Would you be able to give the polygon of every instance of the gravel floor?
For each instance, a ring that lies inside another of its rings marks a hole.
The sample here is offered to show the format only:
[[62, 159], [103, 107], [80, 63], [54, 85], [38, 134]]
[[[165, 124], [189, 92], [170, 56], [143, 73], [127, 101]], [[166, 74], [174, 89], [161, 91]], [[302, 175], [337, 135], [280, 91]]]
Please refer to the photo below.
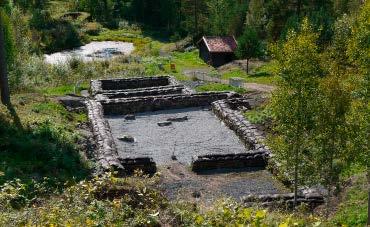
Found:
[[282, 184], [273, 177], [271, 173], [266, 170], [253, 168], [227, 171], [223, 172], [213, 171], [200, 175], [191, 172], [186, 166], [173, 162], [165, 168], [160, 168], [161, 176], [161, 181], [158, 187], [169, 199], [176, 199], [185, 200], [191, 202], [198, 202], [206, 204], [210, 204], [219, 198], [230, 197], [239, 201], [245, 196], [251, 194], [280, 193], [290, 192]]
[[[179, 163], [190, 165], [193, 156], [211, 154], [237, 153], [246, 152], [246, 149], [234, 132], [227, 128], [212, 112], [207, 109], [197, 108], [188, 108], [186, 109], [180, 109], [141, 113], [136, 115], [136, 120], [129, 121], [125, 120], [123, 116], [118, 117], [116, 116], [106, 117], [109, 123], [119, 152], [122, 157], [139, 157], [148, 156], [153, 158], [157, 165], [166, 165], [175, 158]], [[178, 117], [183, 117], [186, 116], [190, 119], [183, 122], [174, 122], [169, 126], [160, 127], [156, 123], [165, 121], [169, 118]], [[135, 143], [122, 142], [118, 138], [125, 135], [133, 136], [135, 139]]]

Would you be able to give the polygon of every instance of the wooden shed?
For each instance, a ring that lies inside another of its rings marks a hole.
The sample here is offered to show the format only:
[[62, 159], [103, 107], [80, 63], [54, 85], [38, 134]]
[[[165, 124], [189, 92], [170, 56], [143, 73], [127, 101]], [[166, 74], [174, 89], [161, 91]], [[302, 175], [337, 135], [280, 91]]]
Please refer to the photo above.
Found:
[[230, 62], [235, 59], [235, 52], [237, 48], [237, 42], [233, 36], [203, 36], [201, 40], [198, 41], [197, 46], [198, 44], [200, 58], [202, 58], [206, 63], [215, 67], [218, 67]]

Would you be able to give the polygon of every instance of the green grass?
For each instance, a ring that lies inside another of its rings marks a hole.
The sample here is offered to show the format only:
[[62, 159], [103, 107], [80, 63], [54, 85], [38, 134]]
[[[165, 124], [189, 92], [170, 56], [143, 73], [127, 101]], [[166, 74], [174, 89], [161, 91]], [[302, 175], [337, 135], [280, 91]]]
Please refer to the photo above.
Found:
[[[187, 52], [181, 53], [183, 52], [175, 52], [172, 54], [170, 62], [165, 67], [167, 73], [170, 73], [174, 75], [177, 79], [182, 80], [190, 80], [190, 78], [189, 78], [183, 74], [184, 69], [185, 70], [192, 69], [211, 69], [211, 67], [206, 64], [203, 60], [199, 58], [199, 54], [198, 50], [194, 50], [196, 51]], [[175, 65], [176, 69], [175, 71], [171, 71], [170, 65], [171, 63]]]
[[250, 74], [248, 74], [243, 70], [239, 68], [234, 68], [227, 72], [223, 73], [221, 78], [227, 80], [231, 78], [236, 77], [242, 78], [245, 82], [272, 85], [276, 85], [278, 82], [279, 78], [275, 75], [276, 67], [276, 63], [273, 61], [270, 62], [254, 70], [254, 72]]
[[161, 45], [161, 43], [157, 41], [153, 41], [150, 37], [145, 37], [142, 35], [140, 30], [134, 30], [122, 29], [116, 30], [104, 29], [103, 31], [98, 34], [100, 35], [94, 36], [89, 36], [89, 40], [92, 41], [114, 41], [129, 42], [134, 44], [135, 48], [135, 49], [134, 53], [141, 54], [145, 54], [144, 52], [156, 51], [156, 50], [160, 49]]
[[271, 113], [268, 109], [264, 108], [256, 108], [258, 109], [250, 110], [244, 113], [245, 118], [251, 122], [253, 124], [262, 124], [271, 119]]
[[[83, 177], [87, 172], [87, 167], [79, 154], [77, 142], [80, 138], [79, 134], [76, 130], [76, 124], [87, 121], [86, 114], [70, 113], [53, 99], [38, 93], [22, 94], [12, 96], [12, 101], [15, 111], [12, 113], [0, 107], [0, 144], [0, 158], [2, 161], [0, 165], [0, 182], [19, 178], [26, 182], [47, 176], [62, 181], [70, 180], [75, 177], [77, 179]], [[22, 127], [19, 127], [17, 121], [20, 121]]]
[[339, 209], [331, 219], [329, 223], [336, 226], [365, 226], [367, 221], [367, 210], [368, 192], [366, 178], [366, 174], [359, 174], [354, 176], [353, 178], [352, 186], [344, 192], [343, 202], [339, 205]]
[[54, 87], [50, 87], [42, 89], [41, 92], [46, 95], [56, 96], [59, 95], [74, 94], [75, 90], [76, 89], [77, 96], [83, 90], [87, 90], [89, 89], [89, 85], [87, 83], [83, 83], [85, 84], [82, 84], [77, 88], [75, 88], [75, 85], [65, 85]]
[[209, 84], [203, 85], [196, 88], [196, 91], [201, 92], [218, 91], [233, 91], [241, 94], [246, 93], [246, 90], [243, 88], [234, 87], [230, 85], [223, 84], [217, 83], [211, 83]]

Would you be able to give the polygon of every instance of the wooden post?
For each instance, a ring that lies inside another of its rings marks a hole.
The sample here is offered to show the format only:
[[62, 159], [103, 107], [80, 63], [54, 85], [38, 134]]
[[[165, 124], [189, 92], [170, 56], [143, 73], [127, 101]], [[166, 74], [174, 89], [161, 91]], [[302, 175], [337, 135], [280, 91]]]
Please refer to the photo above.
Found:
[[4, 30], [4, 26], [1, 13], [0, 11], [0, 84], [1, 96], [1, 100], [4, 105], [9, 105], [10, 103], [10, 94], [8, 82], [7, 68], [6, 55], [5, 43]]

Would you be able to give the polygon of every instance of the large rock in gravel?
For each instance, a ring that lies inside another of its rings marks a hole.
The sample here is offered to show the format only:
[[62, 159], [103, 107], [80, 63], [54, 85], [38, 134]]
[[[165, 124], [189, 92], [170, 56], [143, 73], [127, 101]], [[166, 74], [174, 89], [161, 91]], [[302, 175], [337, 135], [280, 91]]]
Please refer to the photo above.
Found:
[[127, 114], [129, 115], [125, 115], [124, 119], [125, 117], [125, 120], [135, 120], [136, 119], [135, 115], [131, 114]]
[[157, 125], [161, 127], [163, 127], [172, 125], [172, 122], [168, 121], [163, 121], [165, 122], [158, 122]]
[[124, 135], [124, 136], [117, 138], [121, 141], [131, 143], [135, 142], [135, 138], [129, 135]]
[[188, 120], [188, 116], [183, 116], [185, 117], [178, 117], [168, 118], [167, 121], [170, 122], [183, 122]]

